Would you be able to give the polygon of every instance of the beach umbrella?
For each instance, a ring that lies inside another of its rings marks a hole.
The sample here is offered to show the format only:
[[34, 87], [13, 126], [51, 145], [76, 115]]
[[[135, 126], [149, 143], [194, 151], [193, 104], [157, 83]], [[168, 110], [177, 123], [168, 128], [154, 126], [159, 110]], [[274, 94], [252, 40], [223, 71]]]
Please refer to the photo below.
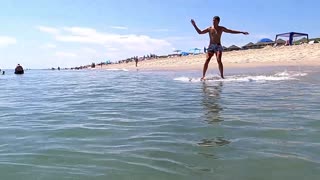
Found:
[[251, 42], [245, 45], [246, 47], [250, 47], [254, 45], [255, 44]]
[[222, 46], [224, 52], [225, 51], [229, 51], [229, 50], [226, 46]]
[[241, 47], [244, 49], [247, 49], [253, 47], [254, 45], [255, 44], [251, 42]]
[[308, 40], [305, 36], [304, 38], [301, 38], [301, 39], [294, 42], [294, 43], [307, 42], [308, 42]]
[[281, 39], [277, 39], [276, 43], [279, 44], [285, 44], [287, 42], [285, 40]]
[[230, 51], [235, 50], [240, 50], [241, 48], [235, 45], [231, 45], [233, 46], [228, 47], [228, 50], [232, 50]]
[[260, 39], [258, 42], [258, 43], [261, 42], [273, 42], [271, 39], [267, 38], [262, 38], [264, 39]]
[[264, 39], [260, 39], [256, 44], [256, 45], [261, 46], [274, 44], [274, 43], [271, 39], [267, 38], [262, 38]]
[[180, 55], [181, 54], [181, 50], [175, 50], [173, 51], [176, 55]]
[[193, 51], [193, 54], [196, 54], [196, 51], [198, 55], [200, 53], [201, 49], [197, 48], [192, 48], [194, 49], [190, 49], [190, 51]]
[[187, 52], [181, 52], [181, 55], [184, 56], [188, 56], [190, 54]]

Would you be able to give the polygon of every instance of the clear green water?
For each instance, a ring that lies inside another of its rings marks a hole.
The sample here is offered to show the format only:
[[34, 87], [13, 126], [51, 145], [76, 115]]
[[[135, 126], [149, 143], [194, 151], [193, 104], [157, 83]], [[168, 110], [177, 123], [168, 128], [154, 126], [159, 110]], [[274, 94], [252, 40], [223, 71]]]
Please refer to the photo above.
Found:
[[[202, 83], [197, 80], [200, 72], [83, 71], [43, 71], [31, 70], [19, 77], [8, 71], [0, 79], [0, 179], [16, 180], [57, 179], [153, 179], [158, 180], [199, 179], [236, 180], [276, 179], [283, 180], [320, 179], [320, 69], [313, 68], [296, 71], [271, 71], [265, 72], [255, 71], [250, 73], [230, 72], [226, 80], [213, 80]], [[194, 78], [190, 83], [189, 77]]]

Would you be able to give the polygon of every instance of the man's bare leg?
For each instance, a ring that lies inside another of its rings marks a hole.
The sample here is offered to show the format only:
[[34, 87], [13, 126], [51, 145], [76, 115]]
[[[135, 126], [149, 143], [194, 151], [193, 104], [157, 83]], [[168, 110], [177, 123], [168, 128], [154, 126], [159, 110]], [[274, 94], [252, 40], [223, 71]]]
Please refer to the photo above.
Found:
[[201, 79], [201, 80], [205, 80], [206, 70], [207, 72], [209, 61], [210, 63], [211, 57], [214, 55], [210, 53], [207, 53], [206, 63], [205, 61], [203, 69], [203, 75]]
[[221, 77], [222, 78], [224, 79], [223, 67], [222, 60], [222, 52], [218, 51], [216, 54], [217, 61], [219, 66], [219, 69]]

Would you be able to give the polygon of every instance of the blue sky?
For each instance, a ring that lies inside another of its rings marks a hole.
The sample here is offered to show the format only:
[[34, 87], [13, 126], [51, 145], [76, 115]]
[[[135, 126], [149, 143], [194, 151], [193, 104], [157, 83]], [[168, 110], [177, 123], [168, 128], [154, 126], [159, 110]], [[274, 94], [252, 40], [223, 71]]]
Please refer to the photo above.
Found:
[[238, 1], [226, 0], [222, 1], [210, 0], [173, 0], [169, 1], [159, 0], [35, 0], [23, 1], [19, 0], [1, 0], [0, 5], [0, 68], [14, 68], [18, 62], [27, 68], [73, 67], [108, 60], [114, 61], [137, 55], [141, 56], [151, 53], [161, 55], [170, 53], [177, 48], [186, 51], [195, 47], [202, 48], [208, 45], [208, 35], [198, 35], [190, 23], [192, 17], [201, 30], [211, 25], [213, 16], [219, 15], [221, 19], [220, 25], [236, 30], [247, 31], [251, 34], [247, 36], [242, 35], [224, 34], [222, 38], [222, 44], [227, 47], [233, 44], [241, 46], [249, 42], [256, 42], [262, 38], [274, 38], [277, 33], [293, 31], [308, 33], [311, 38], [320, 37], [319, 9], [320, 2], [315, 0], [282, 0], [256, 1], [246, 0]]

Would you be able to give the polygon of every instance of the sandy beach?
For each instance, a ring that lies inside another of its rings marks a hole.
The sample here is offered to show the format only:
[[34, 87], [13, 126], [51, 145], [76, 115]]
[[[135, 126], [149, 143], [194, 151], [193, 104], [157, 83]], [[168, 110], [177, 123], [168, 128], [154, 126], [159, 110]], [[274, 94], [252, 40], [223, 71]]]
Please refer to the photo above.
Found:
[[[222, 60], [226, 68], [249, 68], [253, 67], [276, 66], [320, 66], [320, 43], [316, 44], [306, 44], [290, 46], [286, 46], [274, 47], [268, 46], [261, 49], [253, 49], [236, 51], [224, 52], [223, 55]], [[180, 57], [167, 58], [153, 59], [149, 60], [139, 61], [138, 66], [139, 70], [202, 70], [206, 55], [204, 54], [197, 55], [192, 55]], [[135, 66], [135, 62], [131, 62], [127, 63], [115, 64], [101, 66], [103, 67], [98, 66], [95, 68], [114, 69], [126, 69], [130, 70], [137, 69]], [[215, 59], [216, 58], [212, 58], [208, 68], [217, 68], [217, 63]]]

